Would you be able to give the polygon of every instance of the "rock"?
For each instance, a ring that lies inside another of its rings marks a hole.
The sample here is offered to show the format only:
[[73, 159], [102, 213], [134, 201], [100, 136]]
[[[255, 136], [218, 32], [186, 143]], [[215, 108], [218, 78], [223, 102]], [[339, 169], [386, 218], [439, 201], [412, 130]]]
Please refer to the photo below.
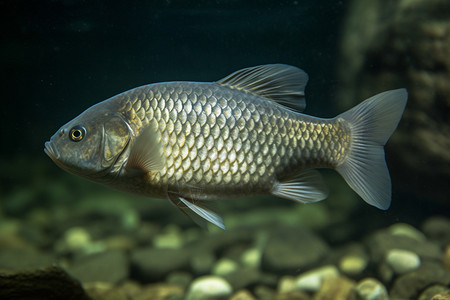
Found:
[[445, 247], [445, 248], [443, 260], [443, 263], [446, 268], [450, 270], [450, 244]]
[[368, 260], [366, 256], [354, 254], [350, 254], [341, 258], [339, 262], [339, 269], [345, 274], [351, 276], [357, 276], [361, 274], [366, 269], [368, 262]]
[[254, 298], [252, 294], [247, 290], [240, 290], [238, 291], [232, 295], [232, 297], [228, 300], [256, 300], [258, 299]]
[[162, 279], [171, 272], [178, 271], [188, 270], [190, 254], [186, 250], [170, 249], [158, 249], [149, 247], [151, 248], [141, 248], [133, 250], [130, 255], [131, 271], [134, 274], [133, 277], [141, 281], [145, 282]]
[[427, 287], [434, 284], [446, 285], [450, 284], [450, 271], [446, 269], [439, 263], [428, 261], [424, 261], [419, 269], [409, 272], [398, 277], [394, 282], [390, 290], [390, 294], [391, 298], [414, 299], [419, 293], [421, 291]]
[[222, 231], [217, 232], [213, 234], [207, 235], [207, 238], [200, 239], [194, 244], [190, 245], [191, 251], [194, 253], [214, 253], [219, 252], [223, 253], [225, 248], [227, 249], [236, 245], [245, 245], [252, 244], [254, 240], [254, 230], [249, 230], [241, 228], [239, 229], [233, 229]]
[[163, 233], [156, 235], [153, 239], [153, 244], [155, 248], [159, 248], [178, 249], [182, 247], [184, 242], [182, 236], [182, 234], [178, 226], [171, 225], [173, 226], [168, 226]]
[[258, 284], [269, 286], [275, 286], [277, 283], [277, 279], [275, 275], [267, 273], [261, 273], [259, 270], [247, 268], [239, 269], [235, 271], [224, 276], [225, 279], [230, 283], [234, 290], [238, 290], [244, 288], [249, 288], [254, 286]]
[[227, 281], [220, 277], [216, 276], [203, 276], [194, 280], [191, 284], [187, 293], [186, 300], [203, 300], [224, 299], [232, 294], [232, 287]]
[[104, 245], [106, 249], [118, 249], [124, 251], [130, 251], [136, 247], [136, 240], [132, 237], [134, 236], [118, 235], [112, 235], [102, 240], [102, 242]]
[[[126, 286], [122, 285], [118, 286], [114, 286], [113, 284], [104, 282], [91, 282], [83, 284], [83, 286], [86, 292], [92, 300], [127, 300], [133, 298], [140, 292], [141, 288], [137, 283], [130, 287], [128, 284]], [[130, 290], [127, 289], [130, 288]]]
[[116, 284], [127, 278], [129, 273], [129, 264], [127, 256], [120, 250], [111, 250], [86, 256], [76, 259], [67, 269], [68, 273], [82, 282], [94, 282], [98, 281]]
[[193, 278], [191, 274], [187, 272], [175, 271], [174, 271], [167, 276], [166, 281], [169, 284], [176, 285], [180, 286], [184, 288], [187, 288]]
[[287, 293], [292, 291], [295, 290], [295, 285], [296, 281], [295, 277], [291, 276], [284, 276], [282, 277], [281, 277], [278, 283], [278, 287], [277, 292], [281, 294]]
[[255, 287], [254, 292], [255, 295], [257, 299], [262, 300], [271, 300], [276, 299], [276, 292], [267, 286], [259, 285]]
[[2, 220], [0, 220], [0, 249], [14, 248], [19, 249], [31, 248], [33, 247], [30, 242], [26, 241], [20, 234], [22, 224], [19, 220], [11, 219], [6, 219], [2, 216]]
[[55, 246], [55, 250], [60, 253], [75, 253], [80, 252], [85, 253], [100, 252], [104, 250], [104, 247], [96, 247], [93, 243], [90, 233], [86, 229], [82, 227], [72, 227], [65, 232], [63, 236], [60, 240], [56, 242]]
[[435, 216], [428, 219], [423, 223], [422, 228], [423, 231], [428, 238], [434, 242], [438, 243], [442, 247], [450, 244], [450, 219], [442, 216]]
[[285, 293], [277, 294], [275, 299], [278, 300], [309, 300], [313, 299], [306, 293], [301, 291], [295, 290], [297, 291], [292, 291]]
[[32, 269], [42, 268], [51, 266], [57, 259], [51, 254], [44, 252], [35, 250], [31, 248], [32, 249], [2, 249], [0, 252], [0, 270], [15, 271], [22, 271]]
[[355, 290], [356, 290], [357, 300], [389, 300], [389, 296], [387, 291], [385, 287], [382, 283], [377, 280], [373, 278], [366, 278], [357, 283]]
[[421, 293], [417, 299], [418, 300], [429, 300], [433, 298], [433, 296], [442, 292], [448, 291], [448, 287], [441, 285], [433, 285], [429, 287], [428, 287]]
[[343, 300], [354, 299], [355, 295], [355, 283], [352, 281], [344, 277], [333, 277], [324, 279], [323, 283], [313, 299], [318, 300]]
[[389, 266], [393, 269], [396, 274], [402, 274], [416, 269], [420, 266], [421, 262], [419, 256], [415, 253], [410, 251], [398, 249], [392, 249], [387, 253], [386, 257], [386, 261]]
[[180, 286], [163, 283], [159, 283], [155, 284], [150, 284], [143, 287], [141, 292], [137, 295], [132, 298], [134, 300], [149, 300], [147, 299], [158, 300], [174, 299], [182, 300], [184, 295], [184, 289]]
[[450, 290], [445, 290], [447, 291], [441, 292], [433, 296], [430, 300], [450, 300]]
[[402, 235], [393, 235], [387, 230], [380, 230], [371, 235], [367, 240], [367, 247], [369, 250], [373, 261], [380, 262], [385, 259], [388, 252], [393, 249], [400, 249], [414, 252], [422, 258], [438, 260], [442, 259], [442, 251], [439, 246], [429, 241], [418, 241], [417, 239]]
[[386, 284], [390, 282], [393, 278], [395, 274], [391, 267], [384, 261], [382, 262], [380, 262], [377, 267], [378, 274], [381, 280]]
[[315, 292], [319, 290], [324, 280], [328, 279], [333, 278], [339, 277], [339, 272], [335, 266], [331, 265], [327, 265], [319, 268], [308, 271], [300, 275], [296, 278], [295, 285], [295, 289], [298, 290], [310, 292]]
[[[363, 99], [382, 91], [402, 87], [408, 88], [408, 105], [397, 130], [389, 142], [390, 161], [389, 166], [397, 188], [402, 187], [413, 195], [421, 194], [434, 201], [438, 199], [448, 204], [448, 182], [450, 182], [450, 151], [450, 125], [448, 115], [450, 108], [450, 87], [448, 81], [450, 70], [450, 20], [441, 13], [449, 10], [448, 0], [415, 1], [405, 0], [396, 1], [384, 0], [376, 0], [369, 3], [362, 1], [353, 1], [347, 11], [347, 17], [342, 28], [341, 48], [337, 75], [340, 80], [336, 102], [347, 109]], [[402, 176], [405, 174], [415, 174], [415, 176]], [[386, 15], [391, 21], [386, 22]]]
[[42, 269], [26, 272], [22, 272], [6, 275], [0, 275], [0, 299], [7, 299], [12, 300], [17, 299], [31, 299], [35, 300], [58, 299], [71, 299], [90, 300], [90, 299], [83, 289], [80, 283], [68, 275], [65, 271], [58, 267], [50, 267]]
[[261, 259], [262, 253], [260, 249], [255, 248], [251, 248], [242, 253], [241, 259], [241, 263], [245, 266], [251, 268], [259, 268], [261, 263]]
[[215, 265], [213, 269], [213, 274], [219, 276], [223, 276], [231, 273], [235, 271], [239, 268], [238, 264], [233, 260], [226, 258], [221, 258]]
[[262, 258], [262, 269], [285, 274], [295, 272], [313, 266], [321, 260], [327, 253], [329, 249], [326, 243], [321, 238], [309, 231], [302, 228], [294, 227], [285, 227], [274, 230], [271, 234], [263, 251]]
[[207, 252], [200, 252], [193, 254], [190, 258], [190, 265], [193, 275], [196, 276], [210, 274], [212, 270], [216, 260], [215, 256], [211, 253]]
[[426, 238], [424, 234], [412, 226], [408, 224], [404, 223], [398, 223], [391, 225], [388, 229], [388, 231], [391, 235], [396, 236], [406, 236], [416, 240], [420, 242], [422, 242], [426, 241]]

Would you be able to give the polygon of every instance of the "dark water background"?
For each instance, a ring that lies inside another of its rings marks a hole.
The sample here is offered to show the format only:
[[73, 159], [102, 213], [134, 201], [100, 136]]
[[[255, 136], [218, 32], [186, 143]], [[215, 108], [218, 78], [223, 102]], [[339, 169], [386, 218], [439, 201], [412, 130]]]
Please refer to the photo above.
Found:
[[[5, 199], [23, 189], [41, 189], [59, 178], [65, 178], [76, 190], [64, 192], [76, 195], [78, 190], [95, 189], [102, 191], [108, 189], [87, 182], [65, 173], [54, 165], [43, 152], [43, 145], [58, 128], [92, 105], [123, 91], [148, 83], [176, 80], [215, 81], [241, 68], [268, 63], [284, 63], [301, 67], [311, 76], [307, 89], [307, 114], [328, 118], [339, 113], [333, 102], [333, 94], [340, 81], [335, 72], [338, 55], [338, 43], [347, 1], [310, 0], [285, 1], [99, 1], [55, 0], [51, 1], [0, 1], [1, 17], [0, 23], [1, 41], [0, 58], [2, 101], [1, 115], [0, 198]], [[405, 190], [400, 191], [395, 188], [395, 178], [402, 174], [392, 174], [394, 186], [393, 207], [387, 212], [379, 211], [363, 203], [354, 218], [355, 226], [369, 214], [376, 222], [368, 227], [379, 227], [390, 222], [401, 221], [417, 224], [441, 206], [416, 199]], [[22, 200], [23, 212], [27, 205], [45, 205], [45, 194], [32, 192], [37, 198]], [[387, 160], [396, 160], [387, 153]]]

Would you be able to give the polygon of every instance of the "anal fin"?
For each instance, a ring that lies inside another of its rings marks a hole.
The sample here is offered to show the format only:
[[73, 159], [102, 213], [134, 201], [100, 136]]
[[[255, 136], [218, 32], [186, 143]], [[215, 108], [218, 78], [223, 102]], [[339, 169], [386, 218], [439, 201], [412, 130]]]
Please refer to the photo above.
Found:
[[283, 198], [304, 203], [311, 203], [323, 200], [328, 196], [328, 189], [323, 180], [321, 175], [317, 170], [307, 169], [298, 174], [294, 177], [290, 179], [279, 182], [274, 186], [272, 190], [272, 194], [277, 196]]
[[205, 204], [206, 201], [196, 200], [191, 199], [182, 196], [176, 193], [169, 193], [169, 200], [185, 214], [191, 218], [196, 223], [203, 228], [207, 228], [207, 223], [209, 222], [225, 230], [225, 226], [223, 220], [219, 215], [208, 208]]

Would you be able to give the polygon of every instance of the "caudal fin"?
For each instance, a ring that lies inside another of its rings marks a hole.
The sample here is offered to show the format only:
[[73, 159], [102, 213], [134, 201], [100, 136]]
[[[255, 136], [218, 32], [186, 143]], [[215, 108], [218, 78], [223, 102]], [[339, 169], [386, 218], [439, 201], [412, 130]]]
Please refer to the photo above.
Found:
[[378, 94], [368, 99], [346, 112], [345, 112], [335, 118], [344, 118], [350, 125], [352, 138], [351, 139], [351, 148], [345, 161], [336, 168], [351, 188], [362, 198], [368, 203], [381, 209], [385, 209], [389, 208], [391, 200], [391, 182], [389, 172], [385, 160], [384, 151], [383, 147], [396, 128], [402, 116], [407, 100], [407, 93], [406, 89], [397, 89]]

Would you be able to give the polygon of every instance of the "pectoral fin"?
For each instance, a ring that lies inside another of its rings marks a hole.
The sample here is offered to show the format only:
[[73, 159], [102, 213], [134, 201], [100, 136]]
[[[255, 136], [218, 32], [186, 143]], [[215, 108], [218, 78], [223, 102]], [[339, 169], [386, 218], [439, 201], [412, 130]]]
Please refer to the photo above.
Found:
[[328, 190], [319, 172], [318, 171], [309, 169], [310, 170], [305, 170], [300, 173], [295, 177], [291, 179], [279, 182], [274, 186], [272, 190], [272, 194], [279, 197], [304, 203], [311, 203], [323, 200], [328, 196]]
[[200, 201], [186, 198], [178, 195], [174, 193], [169, 193], [169, 197], [170, 201], [184, 213], [196, 222], [200, 227], [206, 228], [207, 222], [209, 222], [225, 230], [225, 226], [222, 219], [219, 215], [211, 210], [205, 206], [206, 201]]
[[128, 172], [137, 173], [146, 173], [161, 170], [164, 166], [164, 162], [163, 151], [161, 143], [158, 137], [158, 133], [155, 127], [157, 127], [151, 123], [137, 136], [135, 140], [131, 146], [130, 154], [127, 163], [125, 167]]

